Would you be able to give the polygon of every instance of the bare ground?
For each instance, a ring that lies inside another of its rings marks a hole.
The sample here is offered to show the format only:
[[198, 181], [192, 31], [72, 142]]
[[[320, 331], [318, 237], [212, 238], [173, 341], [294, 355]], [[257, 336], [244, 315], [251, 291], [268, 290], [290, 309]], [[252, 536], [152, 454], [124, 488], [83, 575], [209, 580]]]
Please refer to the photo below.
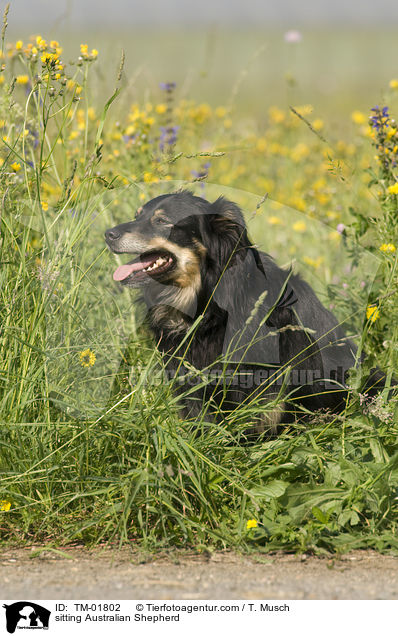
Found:
[[398, 557], [379, 554], [371, 551], [357, 551], [336, 559], [282, 554], [245, 556], [229, 552], [219, 552], [209, 555], [178, 553], [148, 557], [130, 549], [114, 550], [107, 548], [89, 550], [82, 548], [67, 548], [60, 551], [41, 551], [36, 548], [0, 549], [0, 598], [5, 600], [46, 599], [118, 599], [333, 599], [398, 599]]

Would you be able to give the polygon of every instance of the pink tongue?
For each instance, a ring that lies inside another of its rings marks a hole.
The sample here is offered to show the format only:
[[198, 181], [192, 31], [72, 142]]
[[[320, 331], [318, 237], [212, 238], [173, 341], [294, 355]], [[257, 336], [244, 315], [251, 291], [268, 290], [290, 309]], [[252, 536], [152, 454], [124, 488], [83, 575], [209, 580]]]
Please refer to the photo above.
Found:
[[153, 263], [155, 259], [151, 258], [146, 260], [124, 265], [119, 266], [115, 271], [112, 278], [116, 281], [120, 281], [126, 279], [132, 272], [139, 271], [147, 267]]

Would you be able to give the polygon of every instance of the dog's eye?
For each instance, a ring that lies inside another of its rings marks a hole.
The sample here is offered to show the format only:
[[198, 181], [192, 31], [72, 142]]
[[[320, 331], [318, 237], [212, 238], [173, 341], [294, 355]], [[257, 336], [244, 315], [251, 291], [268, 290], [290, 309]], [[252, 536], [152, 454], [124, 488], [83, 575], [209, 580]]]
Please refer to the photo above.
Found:
[[168, 219], [164, 217], [160, 216], [155, 216], [153, 220], [156, 224], [165, 226], [167, 225], [171, 225], [171, 221]]

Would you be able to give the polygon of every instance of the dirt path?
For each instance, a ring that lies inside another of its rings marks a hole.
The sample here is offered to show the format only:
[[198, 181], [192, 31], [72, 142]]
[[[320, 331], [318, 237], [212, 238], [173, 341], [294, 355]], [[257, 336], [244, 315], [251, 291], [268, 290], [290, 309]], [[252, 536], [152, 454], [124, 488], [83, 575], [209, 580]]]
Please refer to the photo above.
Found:
[[0, 550], [0, 599], [135, 599], [398, 599], [398, 557], [381, 555], [370, 551], [354, 552], [339, 559], [332, 559], [279, 554], [267, 556], [243, 556], [228, 552], [216, 553], [210, 556], [176, 553], [172, 556], [158, 556], [144, 562], [139, 553], [126, 549], [121, 551], [98, 548], [92, 551], [76, 548], [67, 549], [63, 551], [68, 558], [53, 552], [44, 552], [33, 558], [33, 548]]

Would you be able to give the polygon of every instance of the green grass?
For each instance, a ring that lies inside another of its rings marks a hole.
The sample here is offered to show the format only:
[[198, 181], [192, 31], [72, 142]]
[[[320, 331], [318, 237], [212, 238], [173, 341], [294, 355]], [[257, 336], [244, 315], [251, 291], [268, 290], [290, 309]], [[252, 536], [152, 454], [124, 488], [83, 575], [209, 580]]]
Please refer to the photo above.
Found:
[[[113, 94], [127, 79], [113, 77], [108, 95], [115, 95], [113, 103], [88, 80], [98, 62], [86, 60], [58, 71], [13, 48], [6, 62], [6, 80], [0, 86], [0, 115], [2, 134], [0, 194], [2, 202], [0, 292], [1, 333], [0, 411], [1, 541], [42, 541], [56, 546], [75, 541], [92, 545], [101, 541], [132, 542], [152, 550], [174, 546], [181, 547], [343, 552], [353, 548], [397, 549], [398, 422], [391, 405], [379, 400], [361, 409], [354, 373], [350, 401], [343, 415], [319, 414], [290, 426], [277, 438], [246, 443], [244, 432], [256, 412], [269, 407], [253, 402], [228, 415], [223, 426], [212, 424], [206, 412], [195, 422], [181, 420], [173, 387], [163, 381], [161, 360], [133, 295], [118, 290], [110, 278], [116, 259], [104, 247], [103, 230], [130, 217], [143, 200], [185, 184], [212, 200], [222, 193], [244, 207], [253, 239], [285, 266], [292, 262], [316, 288], [323, 302], [330, 305], [360, 346], [390, 374], [398, 372], [397, 251], [380, 250], [381, 245], [398, 245], [397, 196], [387, 190], [396, 180], [395, 165], [375, 165], [373, 140], [350, 122], [350, 111], [340, 118], [348, 136], [341, 140], [322, 111], [322, 126], [306, 108], [303, 117], [319, 130], [318, 134], [279, 105], [266, 119], [243, 116], [238, 97], [222, 111], [184, 101], [185, 93], [165, 93], [138, 94], [138, 105], [131, 107], [129, 89]], [[162, 154], [159, 150], [160, 125], [179, 124], [177, 144]], [[89, 349], [96, 356], [87, 367], [82, 364], [81, 354]], [[208, 179], [196, 181], [207, 160], [211, 163]], [[381, 314], [374, 323], [365, 313], [372, 304]], [[344, 240], [335, 232], [338, 221], [346, 226]], [[247, 529], [247, 521], [255, 519], [258, 527]], [[258, 207], [266, 190], [270, 197]]]

